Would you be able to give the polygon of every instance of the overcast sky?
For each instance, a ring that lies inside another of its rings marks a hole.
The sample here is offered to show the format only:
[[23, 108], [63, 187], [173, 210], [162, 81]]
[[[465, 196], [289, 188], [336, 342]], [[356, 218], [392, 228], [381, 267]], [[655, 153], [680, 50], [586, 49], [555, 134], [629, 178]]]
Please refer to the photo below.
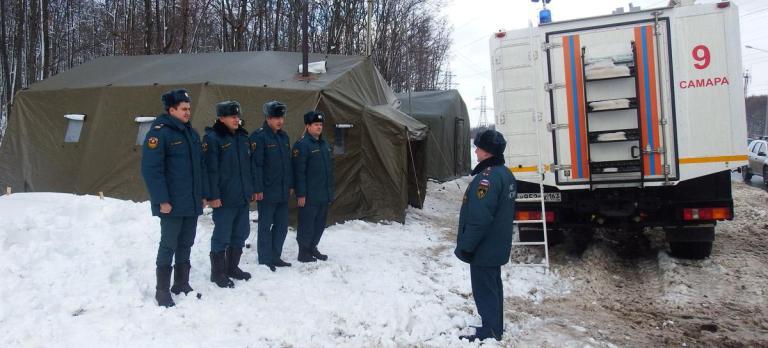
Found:
[[[449, 60], [455, 86], [460, 92], [469, 109], [472, 125], [477, 124], [479, 117], [479, 97], [484, 86], [488, 100], [488, 107], [493, 107], [489, 46], [490, 35], [500, 29], [510, 30], [527, 27], [529, 20], [533, 21], [534, 25], [538, 22], [538, 12], [542, 4], [533, 3], [529, 0], [447, 0], [447, 5], [444, 11], [453, 27], [453, 44]], [[749, 87], [749, 95], [768, 93], [768, 0], [734, 0], [740, 12], [743, 67], [751, 72], [752, 81]], [[555, 21], [609, 14], [618, 7], [627, 8], [629, 1], [609, 0], [553, 0], [548, 6]], [[667, 5], [668, 0], [638, 0], [631, 3], [644, 9]], [[487, 115], [488, 121], [493, 123], [493, 110], [488, 110]], [[744, 44], [766, 50], [762, 51], [743, 48]], [[716, 0], [698, 0], [699, 3], [707, 3], [720, 2]]]

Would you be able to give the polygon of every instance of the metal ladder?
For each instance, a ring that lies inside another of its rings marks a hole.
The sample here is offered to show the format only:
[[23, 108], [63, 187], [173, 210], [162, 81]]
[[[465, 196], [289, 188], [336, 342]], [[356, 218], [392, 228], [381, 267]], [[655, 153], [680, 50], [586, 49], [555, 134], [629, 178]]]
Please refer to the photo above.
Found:
[[[513, 225], [518, 227], [518, 240], [511, 243], [512, 247], [519, 246], [542, 246], [544, 249], [544, 257], [543, 262], [537, 263], [521, 263], [509, 262], [512, 267], [543, 267], [546, 272], [549, 268], [549, 255], [547, 235], [546, 209], [545, 205], [544, 186], [544, 176], [549, 167], [543, 163], [542, 149], [542, 138], [543, 128], [547, 126], [544, 123], [542, 114], [537, 109], [534, 102], [534, 108], [525, 111], [531, 112], [532, 120], [534, 124], [535, 132], [530, 132], [530, 134], [535, 134], [536, 144], [536, 151], [535, 155], [537, 164], [535, 173], [530, 176], [535, 176], [535, 180], [539, 185], [539, 198], [516, 198], [516, 203], [527, 203], [536, 202], [540, 203], [541, 218], [537, 220], [514, 220]], [[542, 241], [534, 242], [523, 242], [519, 241], [519, 231], [521, 225], [541, 224], [543, 235]], [[528, 24], [529, 30], [529, 51], [528, 56], [531, 66], [535, 66], [534, 61], [539, 59], [538, 46], [533, 34], [534, 28], [530, 20]], [[535, 90], [535, 86], [541, 85], [539, 73], [534, 70], [531, 88]], [[529, 175], [519, 173], [521, 178]]]
[[[543, 124], [543, 118], [541, 113], [534, 111], [534, 121], [536, 132], [537, 154], [537, 167], [535, 176], [538, 180], [539, 188], [539, 198], [516, 198], [516, 203], [524, 203], [539, 202], [541, 215], [539, 220], [514, 220], [514, 225], [518, 227], [518, 241], [513, 241], [511, 246], [542, 246], [544, 249], [544, 257], [543, 262], [537, 263], [510, 263], [511, 266], [518, 267], [544, 267], [547, 271], [549, 268], [549, 257], [547, 233], [546, 208], [545, 204], [544, 179], [547, 168], [542, 161], [542, 153], [541, 136]], [[523, 242], [519, 241], [519, 237], [520, 225], [541, 224], [543, 236], [542, 241], [534, 242]]]

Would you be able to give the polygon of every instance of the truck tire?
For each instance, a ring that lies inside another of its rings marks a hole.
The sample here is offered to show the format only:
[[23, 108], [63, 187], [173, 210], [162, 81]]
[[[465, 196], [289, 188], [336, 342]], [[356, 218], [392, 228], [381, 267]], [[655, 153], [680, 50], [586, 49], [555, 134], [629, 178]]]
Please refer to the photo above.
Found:
[[711, 254], [713, 242], [709, 241], [695, 241], [693, 242], [671, 242], [669, 243], [672, 256], [679, 258], [692, 259], [703, 259], [709, 257]]
[[746, 182], [750, 182], [752, 178], [753, 174], [750, 171], [749, 166], [746, 166], [742, 167], [742, 177], [745, 183]]
[[763, 168], [762, 175], [763, 183], [768, 189], [768, 166], [764, 166]]

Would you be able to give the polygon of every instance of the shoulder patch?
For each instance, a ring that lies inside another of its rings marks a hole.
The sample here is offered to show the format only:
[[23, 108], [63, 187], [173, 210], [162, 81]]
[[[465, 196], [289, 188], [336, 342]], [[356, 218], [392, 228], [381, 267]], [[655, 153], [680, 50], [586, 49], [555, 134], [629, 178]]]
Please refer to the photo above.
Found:
[[147, 147], [150, 149], [155, 149], [157, 148], [159, 143], [159, 139], [156, 137], [151, 137], [147, 139]]
[[490, 182], [486, 179], [482, 179], [478, 184], [476, 194], [478, 199], [483, 199], [486, 195], [488, 191], [490, 186]]

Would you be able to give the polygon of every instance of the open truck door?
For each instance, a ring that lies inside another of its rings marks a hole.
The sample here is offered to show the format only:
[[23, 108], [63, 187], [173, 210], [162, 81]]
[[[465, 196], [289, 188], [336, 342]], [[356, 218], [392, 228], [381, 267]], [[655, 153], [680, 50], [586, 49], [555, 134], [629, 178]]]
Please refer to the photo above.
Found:
[[546, 33], [549, 82], [546, 89], [549, 93], [555, 163], [561, 169], [556, 172], [557, 185], [579, 185], [588, 184], [592, 187], [643, 186], [646, 182], [675, 180], [677, 176], [677, 155], [674, 126], [674, 109], [672, 103], [670, 71], [670, 46], [668, 40], [669, 22], [662, 20], [657, 32], [653, 21], [620, 24], [589, 28], [581, 28]]

